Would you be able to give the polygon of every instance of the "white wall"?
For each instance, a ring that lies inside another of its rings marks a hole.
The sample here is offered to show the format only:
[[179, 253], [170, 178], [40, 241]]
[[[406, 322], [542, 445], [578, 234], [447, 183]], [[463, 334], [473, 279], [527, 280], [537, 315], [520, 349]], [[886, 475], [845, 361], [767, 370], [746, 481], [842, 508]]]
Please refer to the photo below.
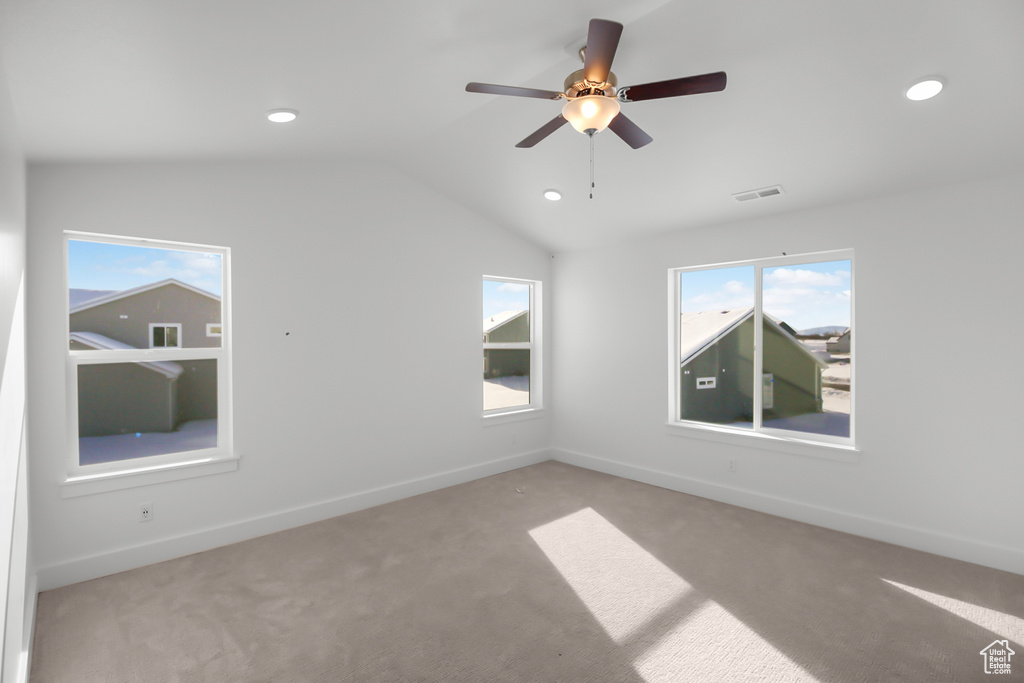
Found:
[[35, 593], [28, 547], [28, 515], [24, 460], [23, 426], [25, 417], [25, 349], [24, 292], [25, 250], [25, 167], [5, 74], [0, 64], [0, 591], [0, 649], [2, 656], [0, 679], [5, 683], [19, 680], [26, 675], [32, 615], [34, 611]]
[[[557, 260], [384, 166], [339, 163], [239, 164], [40, 165], [29, 169], [28, 271], [31, 492], [34, 550], [43, 589], [152, 562], [543, 459], [551, 453], [570, 462], [847, 531], [1024, 573], [1024, 530], [1019, 526], [1024, 459], [1012, 428], [1021, 419], [1023, 367], [1010, 352], [1024, 331], [1013, 270], [1021, 252], [1024, 209], [1015, 200], [1021, 176], [664, 235], [628, 246], [559, 255]], [[115, 233], [230, 246], [233, 250], [236, 445], [243, 458], [238, 472], [76, 498], [60, 497], [65, 453], [62, 229]], [[859, 454], [854, 463], [683, 437], [666, 431], [666, 270], [674, 267], [848, 247], [856, 249]], [[546, 363], [551, 410], [535, 420], [485, 427], [480, 421], [479, 277], [483, 273], [545, 280], [547, 331], [556, 307], [558, 317]], [[152, 501], [156, 518], [146, 525], [136, 522], [137, 504]]]
[[[1017, 351], [1024, 334], [1020, 261], [1024, 248], [1024, 207], [1019, 198], [1024, 176], [996, 180], [668, 234], [636, 244], [558, 256], [553, 286], [557, 320], [553, 452], [559, 459], [696, 494], [1024, 574], [1024, 459], [1019, 426], [1024, 418], [1024, 368]], [[669, 268], [851, 247], [855, 249], [858, 457], [848, 462], [674, 435], [667, 428], [667, 272]], [[728, 460], [736, 459], [736, 472], [728, 471]]]
[[[551, 256], [387, 168], [363, 163], [297, 163], [285, 164], [40, 165], [29, 168], [29, 354], [32, 515], [41, 589], [209, 547], [545, 459], [549, 436], [548, 417], [488, 427], [481, 420], [480, 276], [486, 274], [548, 280]], [[243, 458], [236, 472], [76, 498], [61, 498], [59, 483], [65, 475], [65, 359], [62, 230], [80, 230], [228, 246], [232, 249], [235, 446]], [[154, 520], [142, 525], [136, 520], [139, 502], [153, 502]]]

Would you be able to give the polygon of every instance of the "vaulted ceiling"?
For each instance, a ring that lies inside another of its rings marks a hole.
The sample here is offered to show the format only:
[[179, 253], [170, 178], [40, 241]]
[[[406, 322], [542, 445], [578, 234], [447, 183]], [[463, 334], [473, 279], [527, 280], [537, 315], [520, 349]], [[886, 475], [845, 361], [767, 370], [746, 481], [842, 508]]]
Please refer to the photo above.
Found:
[[[856, 3], [815, 0], [592, 0], [492, 2], [480, 0], [395, 0], [350, 2], [242, 0], [0, 0], [0, 51], [29, 161], [377, 159], [395, 166], [462, 204], [556, 252], [632, 239], [658, 231], [710, 224], [1024, 171], [1024, 4], [1018, 0], [862, 0]], [[577, 54], [593, 16], [625, 24], [613, 68], [623, 86], [722, 70], [729, 74], [725, 92], [623, 104], [623, 111], [654, 138], [654, 143], [635, 151], [607, 130], [595, 138], [596, 193], [589, 199], [589, 140], [566, 126], [530, 150], [513, 145], [559, 113], [559, 102], [466, 93], [466, 82], [475, 81], [559, 90], [567, 74], [581, 67]], [[942, 76], [947, 88], [933, 100], [912, 103], [902, 94], [913, 81], [928, 74]], [[733, 193], [780, 184], [785, 194], [744, 204], [734, 201]], [[263, 114], [282, 106], [301, 112], [293, 124], [270, 124]], [[541, 197], [546, 188], [558, 188], [564, 199], [553, 203]]]

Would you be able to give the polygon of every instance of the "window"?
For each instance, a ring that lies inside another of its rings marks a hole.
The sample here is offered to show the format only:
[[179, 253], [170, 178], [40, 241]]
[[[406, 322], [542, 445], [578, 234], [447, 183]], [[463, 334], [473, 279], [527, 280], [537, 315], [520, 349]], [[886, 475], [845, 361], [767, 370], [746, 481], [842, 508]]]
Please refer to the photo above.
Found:
[[169, 468], [232, 458], [228, 278], [229, 250], [225, 248], [69, 232], [65, 235], [68, 291], [68, 389], [70, 432], [69, 481]]
[[150, 323], [150, 348], [180, 348], [180, 339], [181, 325], [169, 323]]
[[763, 434], [807, 441], [852, 446], [854, 434], [853, 387], [853, 252], [849, 250], [670, 270], [672, 310], [670, 328], [671, 423], [692, 426], [714, 425], [719, 430]]
[[482, 285], [483, 317], [482, 333], [483, 349], [483, 410], [486, 416], [540, 408], [540, 325], [539, 307], [541, 282], [508, 278], [484, 277]]

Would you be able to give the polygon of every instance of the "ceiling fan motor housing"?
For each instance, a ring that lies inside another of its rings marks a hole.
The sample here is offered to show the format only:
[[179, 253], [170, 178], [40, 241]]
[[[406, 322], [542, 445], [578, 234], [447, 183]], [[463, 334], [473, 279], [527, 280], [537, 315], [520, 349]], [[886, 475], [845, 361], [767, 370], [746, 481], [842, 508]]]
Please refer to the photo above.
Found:
[[600, 83], [594, 83], [586, 81], [584, 77], [584, 70], [580, 69], [570, 74], [564, 81], [564, 92], [569, 99], [585, 95], [593, 94], [614, 97], [617, 84], [617, 78], [614, 73], [609, 72], [605, 81]]

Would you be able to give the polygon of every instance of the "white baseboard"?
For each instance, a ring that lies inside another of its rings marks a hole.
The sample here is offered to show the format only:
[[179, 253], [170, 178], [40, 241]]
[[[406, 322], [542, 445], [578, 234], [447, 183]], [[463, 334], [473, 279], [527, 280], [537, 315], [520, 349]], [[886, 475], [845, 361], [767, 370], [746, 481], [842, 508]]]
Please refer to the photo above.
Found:
[[549, 452], [552, 459], [572, 465], [774, 515], [847, 533], [1018, 574], [1024, 574], [1024, 552], [1012, 548], [994, 545], [874, 518], [865, 517], [796, 501], [660, 471], [558, 448], [552, 448]]
[[195, 553], [323, 520], [356, 511], [546, 461], [551, 457], [547, 449], [543, 449], [350, 494], [341, 497], [230, 524], [86, 557], [40, 568], [37, 574], [39, 592]]
[[17, 669], [15, 673], [15, 677], [12, 683], [28, 683], [29, 679], [29, 653], [24, 651], [19, 653], [18, 660]]
[[24, 627], [25, 641], [22, 652], [20, 653], [18, 671], [16, 679], [18, 683], [29, 683], [32, 650], [34, 639], [34, 631], [38, 593], [38, 577], [37, 573], [31, 573], [26, 586], [26, 593], [27, 597], [24, 619]]

